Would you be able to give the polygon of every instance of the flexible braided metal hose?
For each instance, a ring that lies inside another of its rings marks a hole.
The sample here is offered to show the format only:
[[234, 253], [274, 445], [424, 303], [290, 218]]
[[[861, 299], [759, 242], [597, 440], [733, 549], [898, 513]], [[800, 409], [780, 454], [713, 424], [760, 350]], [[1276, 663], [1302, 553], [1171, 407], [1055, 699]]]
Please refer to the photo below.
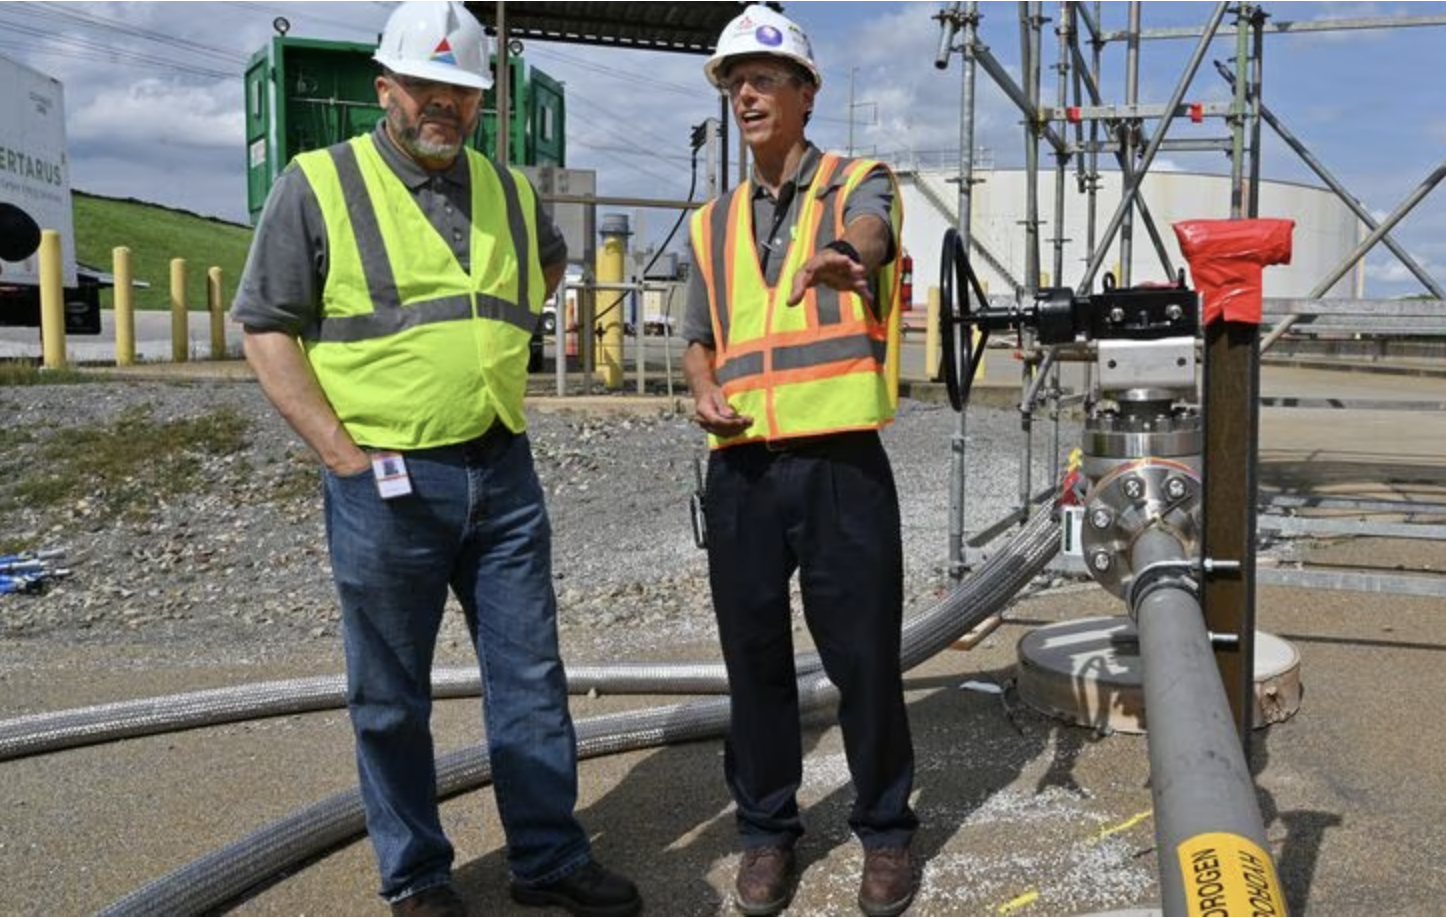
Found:
[[[64, 711], [27, 715], [0, 722], [0, 761], [90, 744], [238, 721], [344, 707], [346, 703], [346, 677], [335, 675], [282, 680], [90, 706]], [[638, 664], [625, 663], [602, 666], [568, 666], [569, 691], [576, 695], [593, 691], [618, 694], [711, 694], [727, 692], [726, 674], [722, 663]], [[431, 677], [434, 699], [474, 697], [480, 694], [480, 675], [475, 667], [437, 668]], [[801, 671], [811, 671], [820, 665], [800, 659]]]
[[[345, 678], [339, 675], [267, 682], [36, 714], [0, 721], [0, 761], [74, 747], [236, 721], [338, 708], [345, 706]], [[993, 555], [975, 575], [933, 607], [905, 622], [903, 637], [903, 663], [906, 670], [936, 654], [989, 613], [971, 614], [981, 608], [996, 609], [1014, 593], [1001, 597], [991, 593], [994, 582], [1009, 582], [991, 573], [1002, 565], [1042, 566], [1054, 552], [1058, 526], [1031, 537], [1033, 528], [1050, 528], [1049, 514], [1039, 513], [1006, 551]], [[593, 691], [615, 694], [715, 694], [728, 692], [726, 673], [721, 663], [627, 663], [602, 666], [567, 666], [569, 690], [576, 695]], [[481, 681], [475, 667], [440, 668], [433, 673], [433, 696], [438, 699], [478, 696]], [[822, 669], [817, 653], [800, 653], [795, 666], [799, 676]], [[1042, 563], [1035, 556], [1048, 551]]]
[[[367, 832], [359, 791], [352, 789], [316, 803], [154, 880], [104, 909], [103, 915], [210, 915], [286, 871]], [[167, 719], [186, 726], [260, 716], [259, 710], [291, 713], [344, 704], [344, 678], [326, 677], [200, 692], [173, 698], [82, 708], [86, 727], [73, 727], [64, 745], [79, 745], [87, 737], [118, 738], [159, 732], [158, 724]], [[901, 660], [907, 670], [943, 650], [978, 622], [998, 612], [1043, 569], [1058, 547], [1058, 523], [1041, 511], [1007, 545], [939, 603], [905, 622]], [[577, 721], [578, 756], [584, 759], [717, 736], [726, 731], [730, 700], [720, 697]], [[572, 690], [658, 692], [724, 692], [728, 686], [719, 663], [574, 667], [569, 673]], [[492, 774], [483, 745], [444, 754], [437, 760], [438, 798], [449, 798], [488, 783]], [[818, 666], [816, 654], [800, 656], [800, 707], [811, 712], [837, 702], [837, 692]], [[440, 698], [476, 694], [476, 675], [462, 669], [447, 669], [433, 682]], [[10, 723], [44, 723], [38, 715], [0, 725], [5, 749], [35, 749], [35, 742]], [[111, 730], [103, 720], [106, 709], [123, 717], [128, 726]]]
[[[104, 915], [180, 915], [212, 913], [287, 870], [366, 833], [360, 794], [355, 788], [312, 805], [182, 867], [129, 894], [100, 913]], [[942, 650], [984, 618], [998, 612], [1043, 569], [1058, 548], [1059, 527], [1048, 512], [1040, 512], [1003, 549], [985, 562], [971, 578], [933, 607], [906, 622], [901, 660], [907, 670]], [[580, 759], [718, 736], [727, 729], [729, 700], [722, 697], [586, 719], [576, 723]], [[477, 745], [438, 757], [438, 796], [444, 799], [474, 789], [491, 780], [485, 747]], [[642, 692], [676, 691], [678, 686], [667, 682], [680, 670], [694, 669], [694, 688], [711, 684], [710, 665], [622, 667]], [[798, 679], [801, 710], [818, 710], [836, 702], [837, 691], [820, 670], [803, 671]], [[597, 667], [597, 684], [605, 684], [612, 667]]]

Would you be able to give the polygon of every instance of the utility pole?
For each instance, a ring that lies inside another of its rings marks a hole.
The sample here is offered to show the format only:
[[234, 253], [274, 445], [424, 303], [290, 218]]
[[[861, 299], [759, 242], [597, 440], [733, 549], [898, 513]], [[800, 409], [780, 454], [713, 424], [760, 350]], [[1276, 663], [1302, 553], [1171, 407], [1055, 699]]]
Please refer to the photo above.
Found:
[[855, 78], [858, 67], [852, 67], [850, 70], [848, 114], [848, 132], [847, 155], [852, 158], [854, 149], [854, 135], [853, 131], [854, 123], [854, 103]]
[[855, 151], [854, 134], [854, 112], [857, 107], [874, 106], [874, 115], [870, 124], [877, 124], [877, 102], [870, 101], [860, 102], [855, 102], [855, 78], [858, 68], [853, 66], [850, 71], [848, 114], [848, 132], [847, 155], [852, 157]]

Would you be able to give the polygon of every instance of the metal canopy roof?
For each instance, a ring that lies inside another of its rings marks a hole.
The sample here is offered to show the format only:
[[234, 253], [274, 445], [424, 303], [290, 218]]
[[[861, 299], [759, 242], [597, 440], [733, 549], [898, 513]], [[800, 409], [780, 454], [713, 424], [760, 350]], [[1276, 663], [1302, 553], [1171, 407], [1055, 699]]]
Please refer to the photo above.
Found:
[[718, 35], [725, 25], [737, 16], [743, 3], [723, 2], [507, 2], [468, 2], [464, 4], [492, 34], [496, 34], [498, 6], [503, 7], [505, 29], [509, 38], [516, 38], [711, 55]]

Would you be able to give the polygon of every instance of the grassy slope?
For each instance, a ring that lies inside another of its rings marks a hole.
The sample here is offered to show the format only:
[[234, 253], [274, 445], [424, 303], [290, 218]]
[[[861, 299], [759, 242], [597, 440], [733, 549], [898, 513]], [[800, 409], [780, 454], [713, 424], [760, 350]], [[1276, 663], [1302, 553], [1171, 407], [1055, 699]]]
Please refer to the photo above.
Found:
[[[222, 306], [228, 309], [245, 263], [252, 235], [251, 228], [181, 211], [127, 199], [105, 198], [78, 192], [73, 195], [77, 258], [81, 262], [108, 272], [113, 272], [113, 248], [123, 245], [130, 247], [134, 278], [151, 286], [134, 292], [137, 309], [170, 309], [170, 263], [173, 258], [184, 258], [187, 263], [186, 299], [190, 310], [206, 310], [206, 280], [208, 268], [215, 266], [222, 268]], [[111, 308], [111, 294], [103, 293], [102, 308]]]

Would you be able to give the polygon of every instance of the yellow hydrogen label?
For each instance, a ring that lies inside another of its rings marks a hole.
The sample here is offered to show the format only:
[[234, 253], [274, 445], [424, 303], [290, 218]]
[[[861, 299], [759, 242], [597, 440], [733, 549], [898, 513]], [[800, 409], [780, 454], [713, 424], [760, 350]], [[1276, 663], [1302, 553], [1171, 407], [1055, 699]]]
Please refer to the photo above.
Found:
[[1284, 899], [1271, 857], [1250, 839], [1229, 833], [1207, 833], [1192, 837], [1179, 846], [1178, 853], [1187, 899], [1187, 916], [1283, 916], [1287, 914]]

